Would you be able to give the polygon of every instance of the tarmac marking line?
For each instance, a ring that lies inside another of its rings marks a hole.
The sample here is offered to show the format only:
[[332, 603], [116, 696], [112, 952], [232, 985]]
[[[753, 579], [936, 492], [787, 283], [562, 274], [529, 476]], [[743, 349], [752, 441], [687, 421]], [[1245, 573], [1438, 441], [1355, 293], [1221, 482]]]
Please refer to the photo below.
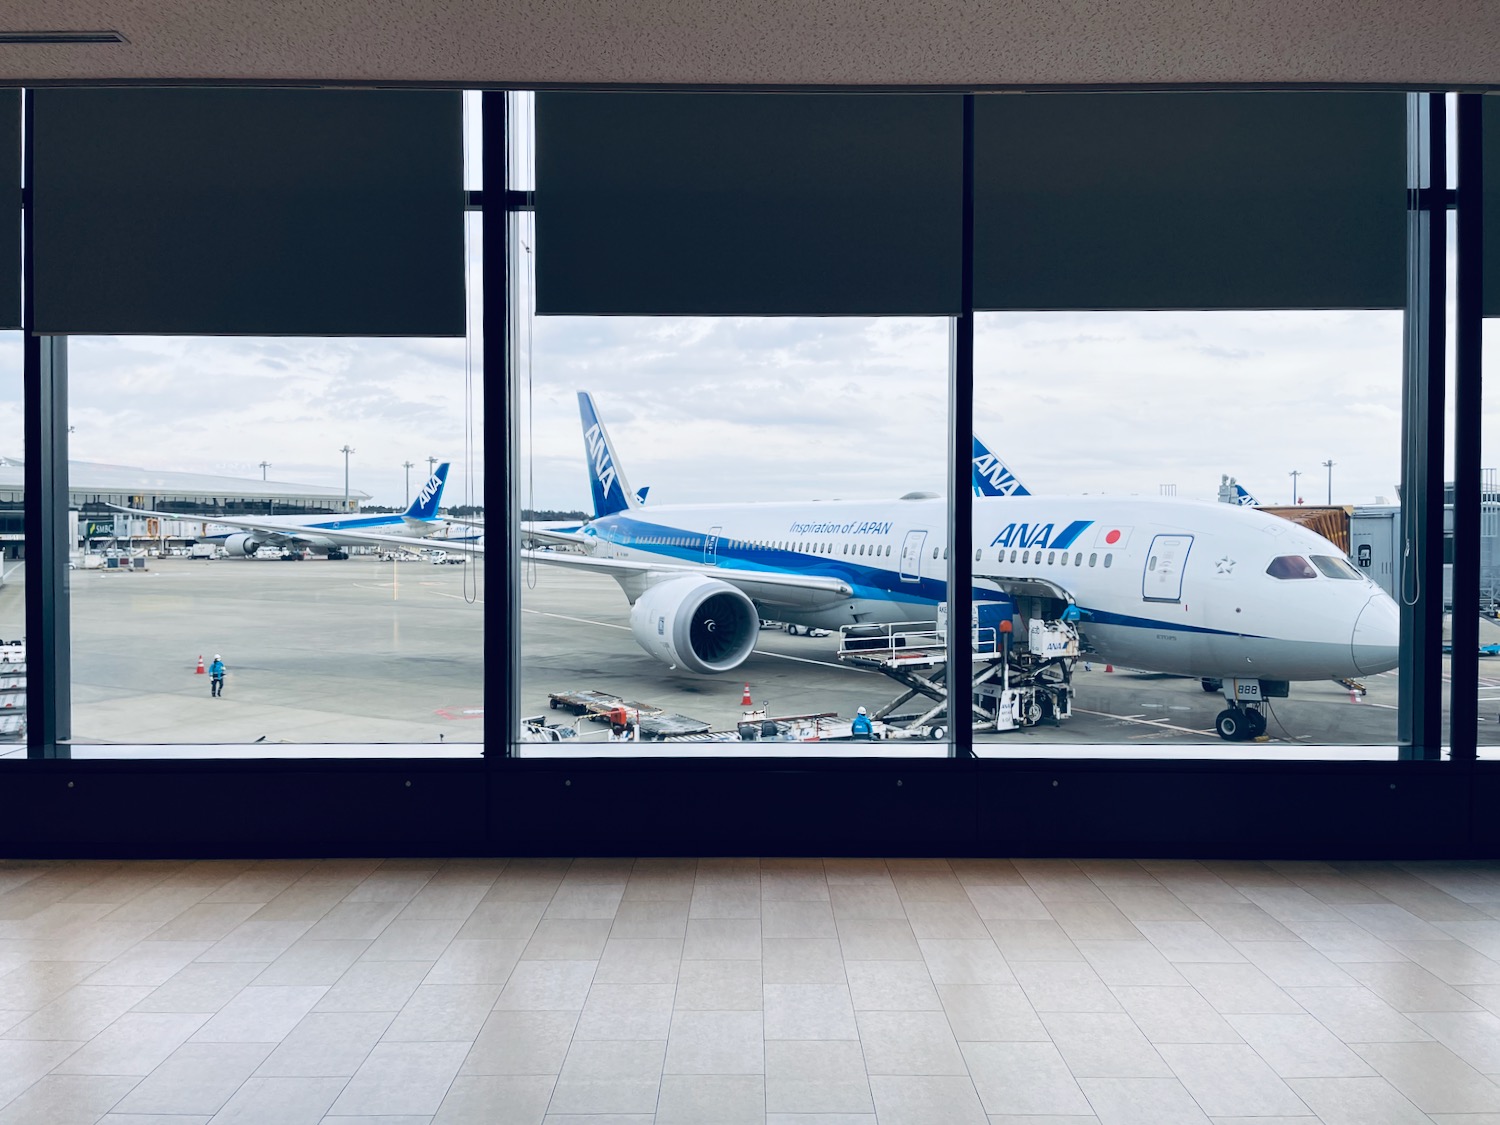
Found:
[[1138, 716], [1120, 716], [1109, 713], [1093, 711], [1075, 707], [1074, 711], [1099, 717], [1110, 718], [1125, 722], [1132, 722], [1158, 730], [1165, 729], [1187, 734], [1207, 736], [1214, 734], [1213, 730], [1200, 730], [1179, 726], [1171, 723], [1164, 719], [1148, 719]]

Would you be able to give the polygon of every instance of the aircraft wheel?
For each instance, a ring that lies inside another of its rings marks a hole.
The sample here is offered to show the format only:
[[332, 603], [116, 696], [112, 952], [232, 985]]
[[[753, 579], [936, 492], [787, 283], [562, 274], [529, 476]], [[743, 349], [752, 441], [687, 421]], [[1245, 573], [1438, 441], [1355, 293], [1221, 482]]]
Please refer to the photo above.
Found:
[[947, 732], [945, 728], [941, 726], [935, 726], [928, 729], [928, 739], [935, 741], [940, 741], [946, 738]]
[[786, 628], [787, 635], [796, 636], [802, 635], [802, 629], [799, 625], [793, 624], [788, 624]]
[[1266, 733], [1268, 722], [1264, 714], [1259, 711], [1252, 710], [1244, 712], [1248, 727], [1247, 739], [1254, 739]]
[[1215, 727], [1220, 737], [1227, 741], [1239, 741], [1247, 738], [1249, 728], [1245, 718], [1245, 714], [1236, 709], [1230, 708], [1219, 713], [1215, 721]]
[[1222, 681], [1212, 678], [1203, 678], [1201, 681], [1202, 690], [1206, 693], [1219, 693], [1222, 689]]

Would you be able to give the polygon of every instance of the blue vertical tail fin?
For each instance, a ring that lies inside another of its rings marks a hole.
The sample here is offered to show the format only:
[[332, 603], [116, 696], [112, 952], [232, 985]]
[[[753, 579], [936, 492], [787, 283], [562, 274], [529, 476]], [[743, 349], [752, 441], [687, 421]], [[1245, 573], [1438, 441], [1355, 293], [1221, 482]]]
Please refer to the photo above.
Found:
[[403, 516], [404, 520], [429, 521], [436, 518], [450, 464], [446, 461], [437, 465]]
[[1030, 496], [1030, 492], [997, 455], [988, 450], [978, 437], [974, 436], [972, 440], [972, 455], [973, 459], [972, 482], [975, 495], [982, 497], [1009, 496]]
[[1235, 492], [1235, 504], [1243, 506], [1258, 506], [1258, 501], [1241, 486], [1237, 482], [1234, 484]]
[[586, 451], [595, 519], [639, 506], [640, 501], [630, 489], [621, 470], [612, 444], [589, 393], [580, 390], [578, 399]]

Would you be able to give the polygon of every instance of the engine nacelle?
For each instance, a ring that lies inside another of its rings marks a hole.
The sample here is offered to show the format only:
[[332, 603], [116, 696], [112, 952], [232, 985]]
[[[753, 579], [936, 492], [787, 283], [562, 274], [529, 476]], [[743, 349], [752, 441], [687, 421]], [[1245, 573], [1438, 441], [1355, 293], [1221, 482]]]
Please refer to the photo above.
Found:
[[225, 549], [231, 556], [252, 557], [263, 544], [255, 539], [251, 533], [240, 532], [227, 536], [224, 543]]
[[631, 609], [631, 630], [639, 645], [649, 654], [662, 661], [703, 675], [731, 671], [745, 660], [754, 647], [759, 631], [759, 613], [750, 598], [732, 585], [708, 576], [692, 576], [673, 579], [647, 588]]

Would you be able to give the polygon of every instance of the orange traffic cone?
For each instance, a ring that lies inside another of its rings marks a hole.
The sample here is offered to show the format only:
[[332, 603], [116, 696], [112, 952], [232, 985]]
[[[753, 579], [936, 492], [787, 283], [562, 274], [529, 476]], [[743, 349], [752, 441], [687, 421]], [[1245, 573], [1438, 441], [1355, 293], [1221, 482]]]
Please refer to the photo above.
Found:
[[1113, 673], [1114, 671], [1112, 664], [1107, 663], [1104, 671], [1107, 673]]
[[200, 654], [198, 658], [195, 674], [205, 674], [206, 672], [203, 656]]
[[749, 686], [746, 682], [744, 689], [741, 705], [749, 707], [753, 705]]

